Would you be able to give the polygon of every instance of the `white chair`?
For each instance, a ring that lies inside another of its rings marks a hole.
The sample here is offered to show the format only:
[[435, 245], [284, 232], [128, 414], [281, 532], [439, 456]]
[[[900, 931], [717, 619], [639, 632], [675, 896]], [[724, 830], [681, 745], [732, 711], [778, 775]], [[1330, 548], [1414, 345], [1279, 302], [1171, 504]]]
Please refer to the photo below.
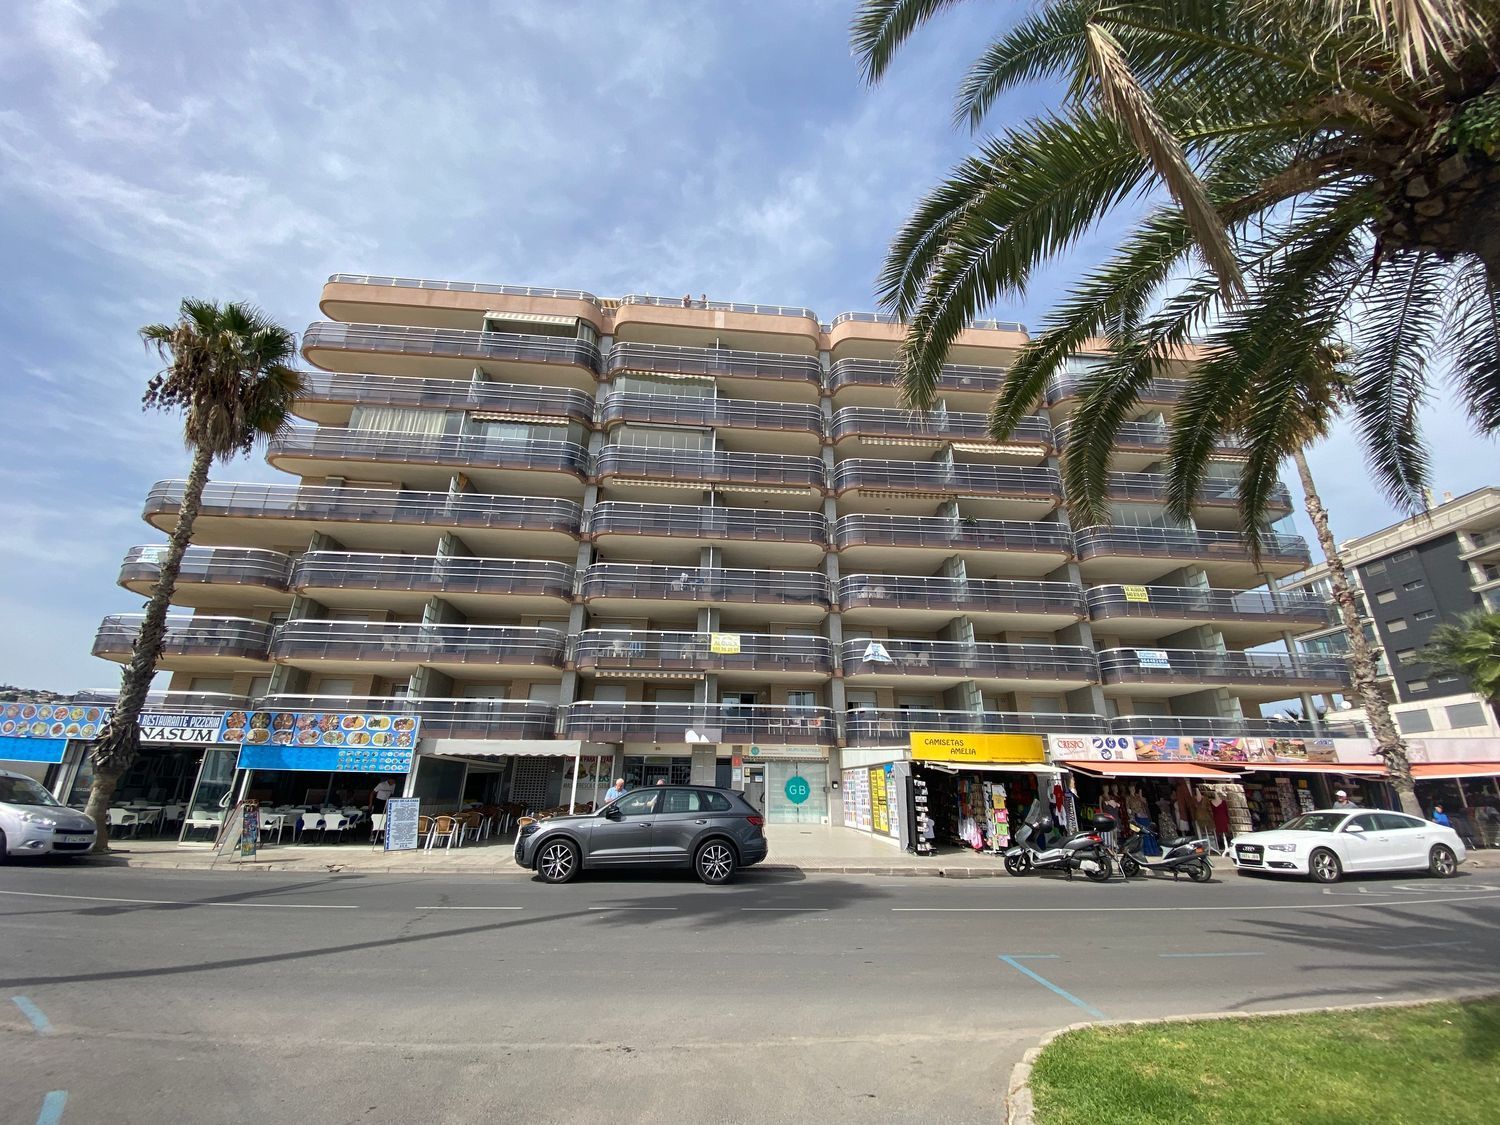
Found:
[[267, 813], [261, 815], [260, 824], [260, 834], [263, 839], [274, 831], [276, 835], [277, 844], [281, 843], [281, 837], [285, 827], [286, 818], [283, 814], [273, 813]]
[[222, 825], [224, 813], [209, 811], [192, 813], [185, 819], [185, 836], [189, 836], [195, 831], [201, 828], [209, 830], [211, 835], [216, 835]]
[[136, 813], [123, 809], [111, 807], [107, 810], [108, 822], [111, 833], [122, 832], [126, 828], [130, 828], [132, 836], [137, 835], [140, 827], [140, 819]]
[[299, 816], [295, 836], [299, 840], [305, 839], [306, 832], [314, 830], [322, 831], [324, 827], [324, 818], [321, 813], [313, 812], [302, 812]]
[[349, 818], [338, 813], [324, 815], [322, 824], [323, 832], [323, 838], [326, 842], [326, 835], [332, 831], [337, 831], [341, 843], [344, 832], [349, 826]]
[[185, 806], [181, 804], [171, 804], [163, 808], [161, 817], [163, 824], [180, 822], [183, 818], [185, 811]]
[[385, 827], [386, 813], [375, 813], [370, 817], [371, 831], [371, 839], [372, 843], [378, 840], [383, 840], [385, 831]]

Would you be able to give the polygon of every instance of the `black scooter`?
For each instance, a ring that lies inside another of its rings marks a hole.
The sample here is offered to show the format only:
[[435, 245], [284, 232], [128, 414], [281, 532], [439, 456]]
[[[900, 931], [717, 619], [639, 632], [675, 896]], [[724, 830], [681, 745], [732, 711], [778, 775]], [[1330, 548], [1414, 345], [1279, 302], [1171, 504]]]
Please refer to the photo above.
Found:
[[1121, 874], [1128, 878], [1147, 873], [1156, 874], [1170, 873], [1174, 879], [1185, 873], [1194, 882], [1208, 882], [1212, 876], [1212, 867], [1209, 858], [1209, 840], [1202, 838], [1184, 837], [1160, 840], [1165, 852], [1160, 858], [1147, 858], [1142, 855], [1143, 837], [1139, 832], [1129, 838], [1118, 852], [1118, 861]]
[[1026, 822], [1016, 833], [1014, 843], [1004, 852], [1004, 865], [1010, 875], [1019, 876], [1046, 869], [1063, 870], [1070, 879], [1075, 870], [1081, 871], [1090, 881], [1106, 882], [1113, 876], [1113, 866], [1109, 851], [1100, 834], [1115, 830], [1116, 822], [1113, 817], [1102, 816], [1095, 819], [1092, 829], [1075, 834], [1055, 847], [1040, 849], [1031, 844], [1038, 831], [1050, 831], [1054, 825], [1051, 817], [1044, 817], [1035, 822]]

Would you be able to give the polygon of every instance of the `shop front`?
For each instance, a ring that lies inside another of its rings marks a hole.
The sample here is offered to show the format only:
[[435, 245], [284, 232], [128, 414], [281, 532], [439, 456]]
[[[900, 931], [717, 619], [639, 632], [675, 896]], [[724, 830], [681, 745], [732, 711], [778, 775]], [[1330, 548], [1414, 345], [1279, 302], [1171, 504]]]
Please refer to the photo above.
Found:
[[591, 811], [599, 806], [612, 781], [613, 752], [610, 748], [572, 740], [472, 740], [443, 738], [423, 743], [407, 794], [421, 800], [422, 813], [442, 814], [475, 807], [497, 811], [506, 827], [521, 816]]
[[728, 762], [731, 785], [735, 771], [741, 772], [744, 795], [750, 803], [763, 811], [768, 824], [803, 824], [826, 825], [830, 823], [830, 779], [826, 750], [816, 747], [766, 746], [756, 745], [733, 747]]
[[1500, 848], [1500, 761], [1478, 762], [1429, 762], [1412, 764], [1412, 771], [1417, 797], [1426, 815], [1434, 817], [1439, 809], [1469, 847]]
[[1042, 735], [932, 732], [916, 732], [909, 736], [911, 783], [903, 814], [908, 821], [909, 847], [918, 854], [933, 854], [943, 848], [961, 848], [997, 856], [1011, 844], [1013, 831], [1028, 819], [1050, 816], [1060, 824], [1069, 824], [1069, 812], [1058, 772], [1047, 760], [1045, 739]]

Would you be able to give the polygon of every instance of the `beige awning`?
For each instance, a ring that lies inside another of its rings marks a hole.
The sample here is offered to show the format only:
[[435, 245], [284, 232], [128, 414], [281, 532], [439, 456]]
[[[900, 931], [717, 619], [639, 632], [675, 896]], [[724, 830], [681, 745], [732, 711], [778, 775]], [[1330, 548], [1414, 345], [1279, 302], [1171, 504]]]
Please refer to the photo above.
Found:
[[423, 739], [421, 754], [425, 755], [490, 758], [510, 756], [559, 756], [572, 758], [584, 753], [584, 744], [578, 740], [503, 740], [447, 739]]
[[485, 314], [485, 320], [497, 320], [554, 325], [576, 325], [579, 318], [574, 316], [525, 312], [501, 311], [490, 311]]

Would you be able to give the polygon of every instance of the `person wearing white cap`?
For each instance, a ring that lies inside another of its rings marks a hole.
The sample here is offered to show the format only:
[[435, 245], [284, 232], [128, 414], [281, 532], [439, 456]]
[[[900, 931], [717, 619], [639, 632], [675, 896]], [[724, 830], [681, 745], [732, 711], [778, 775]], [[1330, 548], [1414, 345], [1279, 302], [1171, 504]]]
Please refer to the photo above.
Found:
[[1335, 801], [1332, 808], [1341, 810], [1345, 810], [1358, 808], [1359, 806], [1350, 800], [1346, 791], [1340, 790], [1335, 793]]

